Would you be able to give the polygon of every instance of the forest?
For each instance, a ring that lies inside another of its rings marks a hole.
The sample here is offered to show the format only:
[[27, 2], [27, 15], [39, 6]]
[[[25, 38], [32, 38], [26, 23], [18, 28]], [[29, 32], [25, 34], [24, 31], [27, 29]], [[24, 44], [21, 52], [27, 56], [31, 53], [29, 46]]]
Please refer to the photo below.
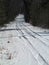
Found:
[[5, 25], [3, 24], [8, 23], [13, 20], [14, 20], [15, 17], [19, 14], [24, 14], [25, 21], [30, 23], [35, 26], [39, 26], [45, 28], [49, 28], [49, 0], [0, 0], [0, 26]]

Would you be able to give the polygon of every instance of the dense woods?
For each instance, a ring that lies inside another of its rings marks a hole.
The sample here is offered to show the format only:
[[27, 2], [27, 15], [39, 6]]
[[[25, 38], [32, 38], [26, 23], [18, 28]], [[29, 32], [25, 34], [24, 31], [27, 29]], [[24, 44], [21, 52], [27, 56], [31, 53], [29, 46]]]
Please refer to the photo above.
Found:
[[0, 0], [0, 24], [3, 25], [4, 23], [8, 23], [9, 21], [14, 20], [14, 19], [16, 16], [17, 15], [20, 13], [24, 14], [25, 20], [26, 22], [30, 22], [32, 25], [37, 26], [48, 28], [49, 28], [49, 0]]
[[17, 14], [18, 15], [20, 12], [21, 14], [21, 9], [25, 10], [23, 8], [24, 3], [23, 5], [23, 1], [19, 0], [0, 0], [0, 26], [4, 24], [5, 23], [7, 23], [11, 21], [12, 19], [13, 21]]
[[[34, 2], [32, 2], [30, 9], [31, 7], [30, 12], [30, 14], [31, 18], [30, 18], [32, 23], [34, 26], [38, 26], [46, 28], [49, 28], [49, 1], [47, 0], [34, 0]], [[37, 2], [36, 3], [36, 1], [37, 1]]]
[[0, 0], [0, 24], [3, 24], [5, 22], [6, 18], [6, 9], [5, 4], [6, 0]]

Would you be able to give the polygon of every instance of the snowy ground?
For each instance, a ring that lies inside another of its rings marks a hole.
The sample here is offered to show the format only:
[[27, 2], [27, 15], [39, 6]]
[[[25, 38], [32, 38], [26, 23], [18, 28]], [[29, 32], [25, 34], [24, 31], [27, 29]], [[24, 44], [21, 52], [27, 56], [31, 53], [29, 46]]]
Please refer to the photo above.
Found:
[[4, 27], [0, 28], [0, 65], [49, 65], [49, 30], [43, 29], [36, 27], [31, 26], [31, 24], [27, 23], [24, 22], [23, 15], [20, 15], [16, 17], [14, 22], [10, 22], [12, 23], [6, 25], [6, 27]]

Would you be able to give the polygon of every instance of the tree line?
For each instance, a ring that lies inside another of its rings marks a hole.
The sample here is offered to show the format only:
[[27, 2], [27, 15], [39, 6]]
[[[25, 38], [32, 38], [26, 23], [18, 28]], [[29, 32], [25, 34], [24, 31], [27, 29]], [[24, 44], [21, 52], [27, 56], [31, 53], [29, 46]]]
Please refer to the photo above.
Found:
[[10, 21], [14, 20], [14, 19], [19, 13], [24, 14], [25, 21], [30, 23], [35, 26], [46, 27], [44, 28], [49, 28], [49, 0], [0, 0], [0, 25], [4, 25], [2, 24], [7, 23]]

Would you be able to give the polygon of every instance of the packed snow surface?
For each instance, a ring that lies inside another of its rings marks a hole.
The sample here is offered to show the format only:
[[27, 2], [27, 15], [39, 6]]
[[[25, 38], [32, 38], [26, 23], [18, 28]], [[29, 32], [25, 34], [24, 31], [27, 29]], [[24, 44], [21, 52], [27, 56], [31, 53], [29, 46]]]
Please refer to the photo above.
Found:
[[30, 24], [29, 23], [25, 23], [24, 18], [24, 16], [19, 14], [15, 19], [14, 21], [9, 23], [10, 24], [6, 24], [6, 27], [4, 27], [0, 28], [0, 65], [49, 65], [49, 30], [36, 27], [34, 27]]

